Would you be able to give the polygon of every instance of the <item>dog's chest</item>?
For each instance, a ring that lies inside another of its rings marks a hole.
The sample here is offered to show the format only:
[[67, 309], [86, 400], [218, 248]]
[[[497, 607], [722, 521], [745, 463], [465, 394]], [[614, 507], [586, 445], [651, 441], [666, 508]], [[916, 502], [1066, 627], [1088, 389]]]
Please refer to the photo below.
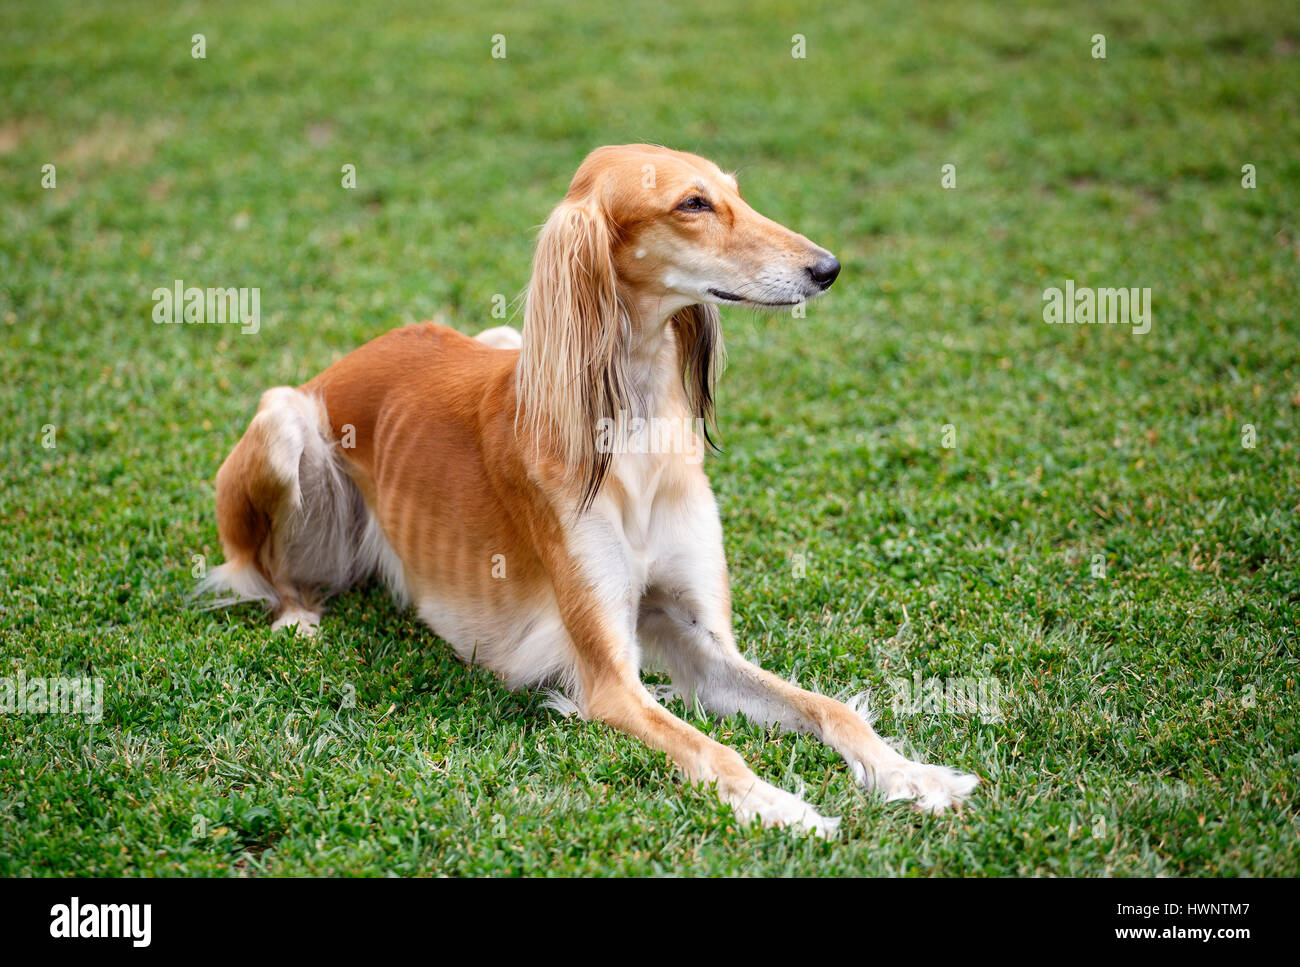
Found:
[[633, 570], [643, 575], [662, 556], [680, 545], [684, 535], [678, 525], [688, 504], [707, 491], [707, 482], [699, 465], [688, 462], [679, 454], [649, 453], [619, 454], [611, 472], [618, 485], [614, 509], [616, 529]]

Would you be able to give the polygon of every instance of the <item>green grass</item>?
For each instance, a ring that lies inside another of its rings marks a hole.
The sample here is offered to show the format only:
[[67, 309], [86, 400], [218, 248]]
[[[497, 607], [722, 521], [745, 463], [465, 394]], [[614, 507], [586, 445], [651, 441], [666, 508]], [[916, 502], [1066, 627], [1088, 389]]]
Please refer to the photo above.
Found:
[[[578, 9], [547, 1], [516, 9], [408, 3], [378, 13], [356, 3], [193, 3], [178, 11], [57, 1], [0, 8], [0, 676], [89, 675], [104, 679], [104, 717], [0, 714], [0, 874], [854, 874], [1293, 875], [1300, 874], [1297, 687], [1300, 329], [1296, 322], [1300, 186], [1300, 14], [1284, 5], [1151, 3], [1138, 9], [903, 2], [797, 14], [774, 2]], [[637, 139], [695, 150], [737, 170], [752, 204], [838, 253], [842, 279], [804, 318], [723, 311], [731, 363], [719, 390], [723, 454], [708, 464], [725, 522], [741, 647], [771, 669], [835, 695], [873, 689], [882, 730], [928, 758], [977, 772], [986, 780], [962, 815], [929, 817], [859, 794], [841, 762], [814, 741], [731, 719], [691, 718], [844, 825], [833, 843], [742, 827], [709, 791], [682, 787], [665, 757], [598, 725], [559, 718], [534, 695], [509, 693], [369, 587], [335, 600], [317, 641], [273, 633], [254, 608], [200, 614], [186, 605], [193, 555], [219, 559], [211, 480], [267, 386], [301, 381], [388, 327], [435, 316], [469, 333], [490, 326], [492, 298], [524, 287], [534, 233], [587, 149]], [[150, 291], [173, 282], [262, 288], [262, 331], [152, 324]], [[1069, 277], [1082, 285], [1152, 287], [1153, 330], [1044, 325], [1041, 292]], [[990, 679], [1003, 691], [1002, 716], [895, 714], [889, 680]], [[342, 164], [357, 165], [357, 190], [340, 188]], [[1107, 35], [1107, 59], [1090, 57], [1092, 34]], [[957, 165], [957, 189], [939, 187], [944, 163]], [[195, 32], [207, 35], [207, 60], [190, 57]], [[495, 33], [507, 35], [507, 59], [489, 57]], [[41, 189], [44, 163], [57, 164], [57, 188]], [[807, 37], [807, 59], [790, 57], [793, 33]], [[1258, 188], [1241, 187], [1245, 163], [1257, 166]]]

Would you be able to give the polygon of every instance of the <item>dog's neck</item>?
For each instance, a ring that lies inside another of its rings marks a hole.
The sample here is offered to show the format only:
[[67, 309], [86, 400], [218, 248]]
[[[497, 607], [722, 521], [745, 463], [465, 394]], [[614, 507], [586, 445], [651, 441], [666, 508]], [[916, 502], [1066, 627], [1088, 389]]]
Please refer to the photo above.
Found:
[[[658, 297], [627, 305], [632, 336], [628, 351], [637, 405], [646, 411], [629, 415], [646, 418], [679, 416], [689, 409], [682, 381], [678, 342], [671, 322], [673, 315], [683, 307], [675, 301], [671, 304]], [[667, 306], [672, 310], [664, 313]]]

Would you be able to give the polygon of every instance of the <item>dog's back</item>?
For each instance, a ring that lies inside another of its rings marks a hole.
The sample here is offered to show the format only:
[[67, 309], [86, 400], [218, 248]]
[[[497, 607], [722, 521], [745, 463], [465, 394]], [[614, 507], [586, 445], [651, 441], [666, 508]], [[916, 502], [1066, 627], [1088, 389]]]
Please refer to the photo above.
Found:
[[[492, 492], [484, 488], [482, 431], [474, 402], [487, 393], [508, 393], [517, 353], [493, 349], [444, 326], [429, 323], [396, 329], [357, 349], [300, 387], [276, 387], [264, 393], [256, 415], [217, 475], [218, 528], [227, 562], [206, 575], [199, 592], [217, 596], [214, 604], [260, 599], [274, 610], [276, 627], [294, 623], [307, 632], [317, 625], [323, 599], [378, 572], [402, 601], [410, 584], [439, 584], [452, 592], [474, 590], [463, 585], [491, 581], [491, 548], [521, 546], [500, 528], [510, 526]], [[436, 573], [407, 573], [401, 560]]]

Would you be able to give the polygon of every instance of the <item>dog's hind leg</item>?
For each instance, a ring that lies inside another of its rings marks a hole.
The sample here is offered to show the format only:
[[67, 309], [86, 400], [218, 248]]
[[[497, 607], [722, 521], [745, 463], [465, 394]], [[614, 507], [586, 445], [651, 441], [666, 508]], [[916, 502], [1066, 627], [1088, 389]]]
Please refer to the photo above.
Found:
[[363, 539], [369, 516], [364, 500], [340, 464], [321, 402], [296, 389], [280, 386], [264, 393], [257, 413], [218, 473], [216, 489], [219, 533], [227, 562], [209, 572], [197, 588], [200, 594], [215, 594], [214, 607], [249, 599], [263, 601], [273, 611], [273, 628], [292, 626], [302, 633], [313, 634], [319, 625], [324, 598], [372, 572], [375, 563]]

